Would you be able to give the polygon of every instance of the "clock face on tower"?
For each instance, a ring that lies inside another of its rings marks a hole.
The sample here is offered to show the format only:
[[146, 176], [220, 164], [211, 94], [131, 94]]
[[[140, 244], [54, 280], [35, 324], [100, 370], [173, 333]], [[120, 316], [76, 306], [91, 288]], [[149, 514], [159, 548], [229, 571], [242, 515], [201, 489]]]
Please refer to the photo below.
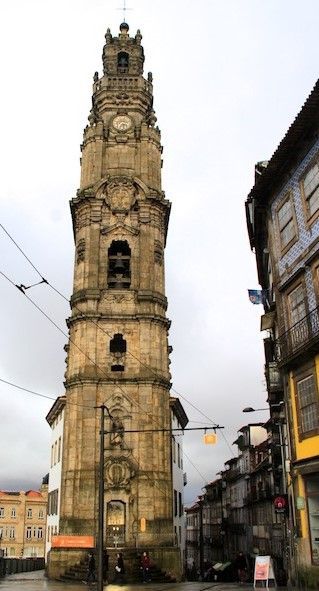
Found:
[[132, 124], [132, 122], [129, 116], [125, 115], [118, 115], [114, 117], [113, 122], [113, 126], [117, 131], [124, 132], [129, 130]]

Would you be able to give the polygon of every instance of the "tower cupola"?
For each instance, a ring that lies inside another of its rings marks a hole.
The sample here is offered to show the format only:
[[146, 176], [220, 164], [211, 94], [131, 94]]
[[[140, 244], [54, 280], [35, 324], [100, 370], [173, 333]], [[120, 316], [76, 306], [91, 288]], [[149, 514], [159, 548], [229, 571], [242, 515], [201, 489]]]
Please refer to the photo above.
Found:
[[106, 42], [103, 51], [102, 60], [103, 58], [103, 67], [104, 75], [109, 76], [122, 76], [126, 75], [133, 76], [143, 75], [144, 53], [143, 48], [141, 44], [142, 36], [139, 29], [134, 37], [130, 37], [129, 32], [129, 25], [124, 21], [120, 26], [120, 31], [118, 37], [113, 37], [109, 28], [105, 36]]

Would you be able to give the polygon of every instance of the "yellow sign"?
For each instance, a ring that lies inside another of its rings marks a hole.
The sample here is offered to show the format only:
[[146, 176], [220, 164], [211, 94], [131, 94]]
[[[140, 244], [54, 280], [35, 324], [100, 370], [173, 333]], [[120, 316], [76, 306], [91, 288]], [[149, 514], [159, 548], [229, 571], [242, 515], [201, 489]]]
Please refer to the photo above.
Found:
[[143, 516], [140, 521], [140, 530], [141, 532], [145, 532], [146, 530], [146, 520]]
[[216, 444], [217, 442], [217, 434], [215, 433], [211, 433], [209, 434], [205, 434], [204, 437], [204, 443], [207, 444]]

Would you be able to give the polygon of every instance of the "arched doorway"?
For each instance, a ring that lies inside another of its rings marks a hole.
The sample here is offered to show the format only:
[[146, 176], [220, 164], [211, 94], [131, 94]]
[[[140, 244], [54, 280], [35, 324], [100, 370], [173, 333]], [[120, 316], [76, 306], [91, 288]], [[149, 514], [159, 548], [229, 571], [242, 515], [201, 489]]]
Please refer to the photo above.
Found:
[[107, 503], [106, 520], [106, 546], [111, 547], [120, 547], [124, 546], [125, 542], [125, 503], [121, 501], [117, 500], [113, 500]]

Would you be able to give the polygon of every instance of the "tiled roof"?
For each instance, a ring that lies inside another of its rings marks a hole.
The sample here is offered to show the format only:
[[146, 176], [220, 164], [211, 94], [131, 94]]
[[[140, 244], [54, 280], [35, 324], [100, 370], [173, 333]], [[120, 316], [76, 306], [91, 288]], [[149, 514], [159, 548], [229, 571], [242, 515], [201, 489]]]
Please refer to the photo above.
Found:
[[271, 195], [283, 178], [290, 170], [296, 161], [300, 153], [315, 140], [315, 135], [319, 127], [319, 81], [318, 79], [313, 89], [303, 106], [276, 149], [263, 173], [259, 176], [257, 181], [248, 196], [248, 200], [254, 198], [259, 200]]

